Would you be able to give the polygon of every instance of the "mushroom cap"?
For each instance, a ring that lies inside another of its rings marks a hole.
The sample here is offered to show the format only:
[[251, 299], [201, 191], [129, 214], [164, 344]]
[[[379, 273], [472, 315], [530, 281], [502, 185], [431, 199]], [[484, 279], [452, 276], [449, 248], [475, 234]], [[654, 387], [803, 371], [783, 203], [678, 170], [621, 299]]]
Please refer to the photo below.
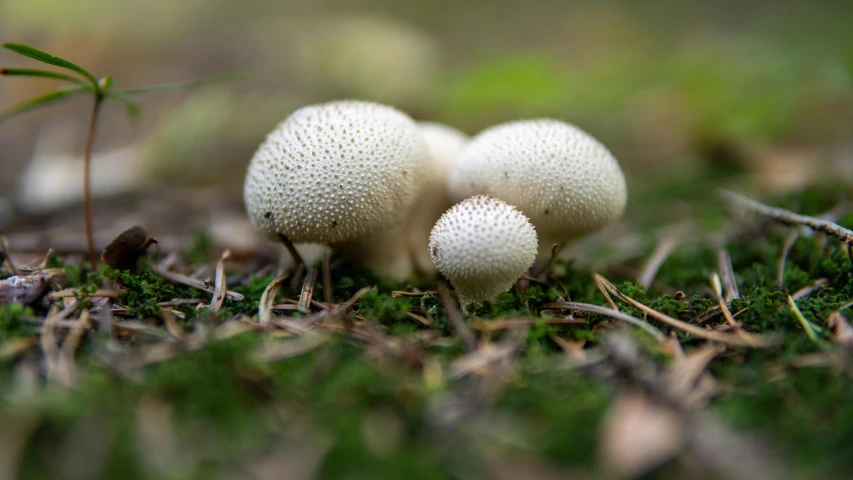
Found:
[[435, 122], [417, 122], [418, 127], [426, 143], [429, 158], [428, 163], [429, 167], [425, 174], [428, 178], [428, 182], [435, 183], [437, 188], [446, 189], [448, 179], [458, 158], [469, 139], [466, 134], [455, 128]]
[[254, 226], [272, 238], [281, 233], [294, 242], [331, 244], [356, 240], [396, 222], [407, 212], [414, 198], [419, 174], [426, 156], [426, 147], [414, 121], [394, 108], [370, 102], [340, 101], [300, 108], [275, 128], [261, 145], [251, 160], [244, 184], [244, 201]]
[[478, 194], [491, 195], [517, 207], [530, 218], [542, 240], [567, 241], [600, 229], [620, 218], [624, 211], [627, 194], [625, 179], [618, 162], [605, 147], [585, 132], [569, 124], [551, 119], [538, 119], [505, 123], [485, 130], [471, 140], [460, 156], [450, 179], [451, 196], [456, 200]]
[[436, 223], [430, 235], [429, 250], [436, 267], [454, 286], [463, 305], [480, 303], [493, 299], [500, 293], [509, 289], [513, 284], [535, 261], [538, 245], [536, 231], [525, 215], [514, 207], [500, 200], [484, 195], [479, 195], [467, 199], [449, 209]]

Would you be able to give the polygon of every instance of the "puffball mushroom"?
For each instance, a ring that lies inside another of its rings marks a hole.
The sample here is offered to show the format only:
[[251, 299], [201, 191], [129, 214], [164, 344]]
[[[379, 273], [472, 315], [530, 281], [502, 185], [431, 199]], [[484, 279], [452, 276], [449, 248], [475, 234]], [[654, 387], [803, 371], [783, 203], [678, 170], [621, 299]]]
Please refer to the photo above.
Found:
[[251, 221], [256, 228], [274, 240], [282, 235], [294, 243], [323, 243], [339, 250], [381, 275], [402, 279], [411, 273], [411, 262], [404, 246], [403, 223], [416, 193], [416, 186], [426, 154], [426, 148], [414, 120], [394, 108], [370, 102], [340, 101], [300, 108], [275, 128], [261, 145], [251, 160], [244, 184], [244, 201]]
[[598, 230], [618, 220], [624, 212], [627, 195], [625, 179], [617, 161], [604, 146], [588, 134], [573, 125], [550, 119], [538, 119], [511, 122], [492, 127], [475, 136], [460, 155], [450, 179], [451, 196], [456, 200], [479, 194], [490, 195], [515, 206], [530, 218], [540, 237], [540, 256], [546, 256], [555, 242], [561, 246], [584, 235]]
[[535, 261], [538, 244], [536, 231], [526, 216], [514, 207], [500, 200], [487, 196], [479, 195], [467, 199], [455, 205], [440, 218], [432, 230], [429, 243], [429, 251], [437, 268], [453, 285], [464, 310], [495, 298], [502, 292], [507, 291]]
[[423, 272], [434, 272], [435, 268], [427, 249], [430, 232], [435, 223], [445, 211], [453, 205], [448, 192], [448, 180], [457, 159], [468, 140], [468, 136], [455, 128], [434, 122], [418, 122], [418, 127], [426, 143], [428, 154], [419, 193], [407, 220], [406, 231], [408, 246], [416, 268]]

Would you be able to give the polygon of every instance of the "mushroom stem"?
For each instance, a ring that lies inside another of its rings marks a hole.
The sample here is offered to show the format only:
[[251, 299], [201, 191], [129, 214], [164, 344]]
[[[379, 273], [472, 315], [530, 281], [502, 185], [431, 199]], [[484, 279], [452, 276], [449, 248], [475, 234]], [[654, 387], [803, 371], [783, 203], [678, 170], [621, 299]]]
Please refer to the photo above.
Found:
[[390, 228], [357, 240], [343, 243], [333, 244], [333, 248], [341, 252], [347, 257], [365, 266], [380, 276], [399, 281], [405, 280], [413, 272], [413, 263], [406, 246], [406, 238], [402, 222], [398, 222]]

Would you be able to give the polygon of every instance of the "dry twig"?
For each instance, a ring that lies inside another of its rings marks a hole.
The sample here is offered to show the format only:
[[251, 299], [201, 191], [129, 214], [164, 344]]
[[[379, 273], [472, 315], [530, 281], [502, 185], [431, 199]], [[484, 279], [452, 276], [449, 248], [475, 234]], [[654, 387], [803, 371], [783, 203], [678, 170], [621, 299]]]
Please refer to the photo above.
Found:
[[220, 259], [217, 264], [215, 272], [215, 284], [210, 306], [210, 311], [218, 311], [222, 306], [225, 300], [227, 289], [224, 266], [225, 261], [230, 255], [230, 250], [225, 250], [222, 254]]
[[722, 278], [722, 283], [725, 288], [723, 296], [725, 303], [729, 303], [734, 299], [740, 298], [737, 282], [729, 253], [724, 249], [720, 249], [717, 256], [718, 270]]
[[316, 276], [317, 272], [314, 268], [310, 268], [308, 274], [304, 280], [297, 305], [297, 310], [302, 313], [310, 313], [310, 306], [316, 280]]
[[853, 262], [853, 232], [831, 221], [799, 214], [781, 208], [771, 207], [739, 194], [725, 190], [719, 190], [719, 196], [734, 206], [740, 207], [771, 218], [779, 222], [789, 225], [802, 225], [830, 235], [847, 244], [848, 253]]
[[615, 286], [600, 275], [596, 274], [595, 279], [597, 283], [621, 300], [631, 305], [645, 313], [672, 327], [695, 336], [709, 340], [718, 341], [727, 345], [760, 348], [767, 348], [779, 344], [777, 340], [764, 335], [760, 335], [743, 332], [736, 334], [731, 334], [705, 329], [672, 317], [657, 311], [621, 293]]
[[439, 288], [439, 293], [443, 304], [447, 313], [448, 319], [468, 350], [472, 351], [476, 349], [476, 338], [472, 331], [461, 314], [449, 292], [445, 283], [442, 281]]
[[660, 267], [672, 251], [677, 247], [678, 242], [674, 236], [667, 236], [660, 241], [649, 259], [643, 268], [639, 278], [640, 285], [645, 289], [649, 289]]
[[577, 302], [554, 302], [542, 306], [543, 309], [571, 309], [595, 313], [626, 322], [647, 332], [658, 341], [663, 341], [667, 338], [662, 332], [649, 323], [618, 310], [609, 309], [602, 306]]
[[780, 253], [777, 266], [776, 281], [777, 284], [781, 289], [784, 285], [784, 273], [786, 261], [791, 248], [799, 237], [800, 232], [797, 230], [792, 230], [786, 238]]
[[[160, 265], [153, 265], [152, 268], [153, 271], [167, 280], [189, 286], [205, 292], [213, 294], [215, 288], [204, 281], [193, 278], [168, 270]], [[241, 301], [245, 298], [242, 294], [228, 290], [225, 294], [230, 298], [237, 301]]]

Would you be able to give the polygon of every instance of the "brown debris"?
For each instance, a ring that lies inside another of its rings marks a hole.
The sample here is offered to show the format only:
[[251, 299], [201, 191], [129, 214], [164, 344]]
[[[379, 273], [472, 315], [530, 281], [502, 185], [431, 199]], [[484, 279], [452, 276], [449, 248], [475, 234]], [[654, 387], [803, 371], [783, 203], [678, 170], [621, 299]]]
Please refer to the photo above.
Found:
[[848, 349], [853, 349], [853, 328], [845, 317], [839, 311], [835, 311], [827, 318], [826, 322], [833, 334], [833, 338], [834, 342]]
[[157, 243], [157, 240], [150, 236], [142, 225], [135, 225], [118, 234], [104, 249], [101, 255], [101, 261], [109, 267], [119, 270], [135, 270], [138, 261], [150, 245]]
[[258, 321], [261, 327], [265, 328], [268, 327], [273, 317], [273, 304], [282, 284], [287, 277], [287, 272], [272, 281], [267, 287], [263, 293], [259, 302], [259, 310]]
[[725, 351], [725, 347], [720, 344], [708, 344], [691, 351], [685, 356], [676, 360], [672, 366], [668, 368], [667, 392], [673, 398], [678, 398], [683, 406], [690, 409], [700, 409], [717, 391], [717, 382], [707, 371], [707, 367], [712, 360]]
[[528, 279], [534, 280], [538, 277], [550, 271], [554, 261], [555, 260], [560, 249], [560, 244], [552, 244], [550, 257], [547, 263], [536, 269], [530, 274]]
[[[153, 271], [167, 280], [170, 281], [182, 284], [210, 293], [214, 293], [214, 287], [207, 282], [174, 272], [162, 267], [161, 265], [155, 265], [151, 267]], [[225, 294], [230, 298], [237, 301], [241, 301], [245, 298], [242, 294], [228, 290]]]

